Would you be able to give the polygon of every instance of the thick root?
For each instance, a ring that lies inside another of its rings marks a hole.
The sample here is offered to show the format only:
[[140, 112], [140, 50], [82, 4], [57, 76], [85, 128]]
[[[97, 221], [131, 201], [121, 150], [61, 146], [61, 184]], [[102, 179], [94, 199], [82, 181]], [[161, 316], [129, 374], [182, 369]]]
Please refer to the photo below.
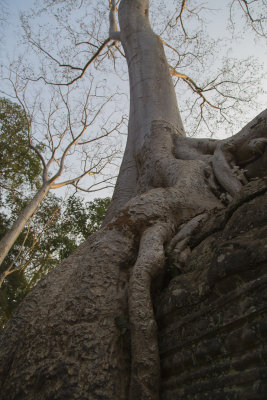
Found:
[[159, 399], [160, 368], [157, 335], [157, 327], [154, 317], [153, 306], [151, 301], [150, 290], [151, 280], [163, 269], [165, 262], [165, 254], [163, 244], [166, 239], [170, 234], [170, 230], [167, 224], [161, 223], [146, 229], [141, 238], [139, 252], [137, 260], [131, 272], [129, 287], [129, 308], [131, 335], [132, 362], [130, 392], [129, 397], [130, 400], [154, 400]]
[[222, 187], [233, 197], [240, 191], [243, 185], [247, 184], [247, 180], [243, 170], [239, 169], [240, 165], [243, 168], [250, 163], [263, 156], [267, 145], [267, 110], [265, 110], [252, 121], [248, 124], [238, 133], [232, 137], [219, 142], [213, 155], [212, 163], [215, 176]]

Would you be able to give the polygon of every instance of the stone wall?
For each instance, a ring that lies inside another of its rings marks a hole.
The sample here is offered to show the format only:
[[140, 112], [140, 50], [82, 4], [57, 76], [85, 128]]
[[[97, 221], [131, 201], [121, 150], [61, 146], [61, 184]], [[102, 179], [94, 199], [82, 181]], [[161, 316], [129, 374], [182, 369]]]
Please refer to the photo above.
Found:
[[190, 246], [192, 251], [188, 261], [180, 274], [171, 279], [166, 289], [157, 301], [156, 311], [159, 328], [159, 339], [162, 375], [161, 400], [248, 400], [267, 399], [267, 239], [267, 183], [263, 179], [249, 183], [226, 210], [215, 213], [193, 238]]

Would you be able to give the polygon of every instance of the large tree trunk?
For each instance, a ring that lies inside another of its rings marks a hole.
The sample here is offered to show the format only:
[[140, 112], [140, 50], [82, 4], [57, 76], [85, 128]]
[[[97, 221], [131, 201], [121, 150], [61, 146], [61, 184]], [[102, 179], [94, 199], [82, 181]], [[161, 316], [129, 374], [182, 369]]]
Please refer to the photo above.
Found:
[[[111, 206], [102, 229], [90, 238], [70, 257], [43, 279], [24, 301], [16, 314], [8, 323], [1, 337], [0, 364], [1, 400], [84, 399], [155, 400], [159, 398], [160, 366], [157, 337], [157, 329], [151, 296], [162, 286], [167, 253], [175, 251], [177, 266], [186, 264], [190, 241], [198, 227], [212, 213], [223, 208], [246, 182], [242, 171], [234, 166], [246, 166], [252, 179], [259, 172], [255, 166], [256, 158], [264, 153], [267, 131], [267, 112], [263, 113], [229, 141], [196, 140], [185, 137], [167, 64], [160, 40], [150, 28], [148, 17], [149, 2], [141, 0], [121, 0], [119, 11], [122, 44], [125, 50], [129, 71], [131, 97], [129, 131], [127, 146]], [[260, 174], [265, 175], [266, 168]]]
[[145, 139], [149, 135], [151, 124], [153, 120], [164, 120], [177, 129], [177, 133], [185, 135], [183, 126], [179, 112], [175, 93], [167, 62], [161, 41], [154, 33], [150, 27], [149, 18], [149, 1], [133, 1], [125, 0], [121, 2], [119, 9], [119, 18], [121, 33], [121, 41], [124, 49], [129, 71], [130, 95], [130, 111], [127, 143], [118, 181], [116, 186], [111, 204], [105, 220], [106, 222], [129, 200], [138, 193], [138, 187], [137, 182], [140, 175], [140, 165], [136, 156], [141, 150], [144, 144]]

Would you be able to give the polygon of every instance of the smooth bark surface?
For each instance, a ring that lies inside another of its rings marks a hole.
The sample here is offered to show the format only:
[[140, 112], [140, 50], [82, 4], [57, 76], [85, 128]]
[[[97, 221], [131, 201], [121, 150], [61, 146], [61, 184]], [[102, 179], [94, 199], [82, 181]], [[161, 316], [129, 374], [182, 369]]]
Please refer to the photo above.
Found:
[[185, 135], [185, 133], [178, 108], [177, 101], [162, 43], [152, 30], [149, 21], [149, 1], [131, 1], [125, 0], [120, 2], [119, 11], [120, 33], [121, 42], [124, 49], [128, 67], [129, 74], [130, 94], [130, 109], [127, 144], [118, 179], [111, 204], [105, 220], [105, 222], [109, 221], [122, 206], [129, 200], [138, 193], [136, 185], [140, 175], [140, 166], [136, 157], [144, 145], [145, 139], [149, 134], [152, 121], [157, 120], [165, 120], [175, 128], [180, 135]]

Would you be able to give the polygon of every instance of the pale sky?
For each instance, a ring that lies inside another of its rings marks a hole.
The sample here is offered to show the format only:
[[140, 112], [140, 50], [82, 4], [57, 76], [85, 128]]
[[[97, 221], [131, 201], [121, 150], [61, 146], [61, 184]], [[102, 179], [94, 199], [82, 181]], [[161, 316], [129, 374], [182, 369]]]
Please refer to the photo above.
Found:
[[[229, 0], [206, 0], [201, 2], [208, 8], [213, 11], [208, 15], [208, 28], [214, 38], [219, 38], [223, 36], [229, 36], [229, 55], [244, 58], [250, 56], [257, 57], [261, 63], [265, 65], [265, 71], [267, 75], [267, 51], [266, 40], [253, 36], [250, 29], [248, 29], [244, 32], [240, 32], [240, 40], [232, 43], [230, 34], [227, 30], [227, 24], [228, 8]], [[4, 35], [2, 38], [2, 42], [0, 56], [4, 62], [5, 60], [7, 52], [11, 60], [15, 53], [16, 55], [17, 43], [20, 37], [20, 28], [19, 13], [30, 9], [34, 4], [35, 0], [0, 0], [0, 3], [5, 2], [8, 11], [7, 22], [4, 27]], [[242, 25], [241, 15], [235, 20], [237, 27]], [[264, 96], [262, 100], [263, 104], [267, 102], [267, 96]], [[264, 84], [265, 86], [265, 90], [267, 90], [267, 77]], [[152, 0], [151, 3], [152, 4], [160, 0]], [[165, 0], [169, 2], [173, 0]]]
[[[207, 25], [210, 33], [215, 39], [219, 39], [223, 36], [228, 37], [227, 47], [228, 55], [242, 59], [251, 56], [257, 57], [265, 67], [265, 81], [263, 81], [263, 89], [267, 90], [267, 78], [266, 74], [267, 68], [267, 51], [266, 40], [254, 37], [248, 28], [245, 32], [240, 29], [240, 40], [232, 42], [230, 33], [227, 30], [227, 21], [226, 14], [228, 10], [225, 6], [229, 5], [229, 1], [224, 0], [208, 0], [201, 3], [205, 3], [207, 7], [213, 10], [211, 14], [207, 17], [208, 21]], [[6, 8], [8, 12], [6, 22], [3, 27], [4, 34], [0, 48], [1, 65], [8, 65], [8, 58], [10, 61], [15, 58], [19, 45], [19, 41], [21, 40], [20, 31], [19, 13], [27, 10], [34, 5], [34, 0], [4, 0], [0, 0], [0, 4], [4, 1], [6, 2]], [[266, 108], [267, 98], [266, 92], [261, 98], [262, 109]], [[242, 20], [236, 19], [236, 23], [238, 28], [242, 26]], [[161, 0], [151, 0], [152, 5]], [[254, 117], [254, 114], [246, 116], [250, 119]], [[95, 196], [104, 196], [99, 193], [98, 192]], [[173, 0], [164, 0], [168, 2]], [[107, 28], [107, 37], [108, 35], [108, 26]], [[90, 0], [86, 1], [90, 4]]]

